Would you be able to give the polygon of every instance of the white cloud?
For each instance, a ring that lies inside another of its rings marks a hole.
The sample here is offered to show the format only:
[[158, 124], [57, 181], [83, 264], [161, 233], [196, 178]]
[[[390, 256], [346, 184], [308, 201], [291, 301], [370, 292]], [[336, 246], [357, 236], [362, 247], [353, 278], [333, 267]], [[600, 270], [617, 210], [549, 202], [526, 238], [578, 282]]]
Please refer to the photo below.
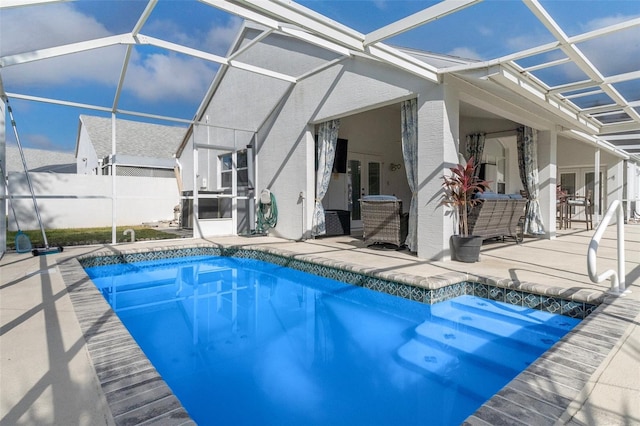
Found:
[[53, 4], [34, 7], [23, 7], [3, 10], [0, 16], [0, 50], [2, 56], [48, 47], [56, 46], [68, 43], [111, 35], [107, 29], [93, 17], [80, 13], [70, 4]]
[[242, 23], [241, 19], [236, 17], [232, 17], [225, 23], [219, 25], [215, 22], [207, 32], [195, 31], [189, 34], [185, 32], [176, 22], [165, 19], [160, 19], [156, 20], [144, 27], [142, 33], [151, 35], [160, 34], [170, 35], [170, 41], [194, 48], [199, 48], [218, 55], [225, 55], [230, 44], [235, 38]]
[[[59, 46], [70, 43], [104, 37], [111, 35], [106, 28], [92, 17], [80, 13], [67, 3], [43, 6], [11, 9], [3, 12], [0, 23], [0, 51], [3, 56], [23, 53], [27, 59], [31, 51]], [[3, 69], [3, 77], [7, 91], [32, 85], [43, 86], [91, 81], [103, 84], [110, 82], [113, 73], [119, 72], [124, 55], [124, 49], [119, 46], [72, 54], [15, 65]]]
[[235, 39], [242, 24], [242, 20], [238, 18], [234, 17], [228, 21], [226, 25], [212, 27], [209, 31], [206, 37], [206, 46], [214, 53], [222, 55], [226, 55], [228, 49], [230, 45]]
[[32, 148], [47, 150], [60, 150], [61, 146], [52, 140], [49, 135], [41, 134], [28, 134], [24, 135], [25, 142], [22, 142], [22, 136], [20, 141], [26, 146]]
[[380, 10], [386, 10], [387, 8], [388, 3], [387, 0], [374, 0], [374, 2], [373, 2], [376, 8]]
[[477, 28], [478, 32], [481, 36], [488, 37], [493, 35], [494, 33], [493, 29], [487, 26], [479, 25]]
[[203, 61], [194, 58], [184, 57], [172, 53], [167, 55], [161, 54], [153, 54], [132, 61], [127, 72], [126, 88], [128, 92], [132, 92], [142, 100], [153, 101], [177, 99], [196, 100], [201, 99], [212, 79], [213, 73], [213, 68]]
[[69, 84], [74, 85], [81, 83], [91, 83], [111, 85], [115, 87], [124, 58], [124, 46], [115, 46], [104, 48], [21, 64], [3, 69], [3, 77], [7, 91], [13, 87], [22, 88], [32, 86], [43, 86]]
[[588, 32], [594, 30], [606, 27], [630, 20], [639, 17], [640, 15], [632, 15], [630, 16], [626, 15], [618, 14], [616, 15], [599, 17], [588, 22], [583, 26], [584, 32]]

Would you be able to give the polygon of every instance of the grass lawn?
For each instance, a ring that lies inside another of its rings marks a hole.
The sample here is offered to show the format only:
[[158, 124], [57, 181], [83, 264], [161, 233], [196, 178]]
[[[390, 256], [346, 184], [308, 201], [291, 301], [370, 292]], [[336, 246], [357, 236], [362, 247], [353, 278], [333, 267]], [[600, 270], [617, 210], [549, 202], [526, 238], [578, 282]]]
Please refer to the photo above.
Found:
[[[108, 244], [112, 242], [112, 230], [109, 226], [104, 228], [59, 229], [45, 230], [47, 239], [50, 247], [97, 244]], [[133, 229], [135, 232], [135, 237], [136, 241], [143, 240], [155, 240], [180, 238], [179, 236], [152, 228], [141, 226], [116, 227], [116, 234], [117, 242], [127, 242], [131, 241], [131, 235], [122, 235], [126, 229]], [[41, 230], [27, 230], [22, 232], [28, 236], [34, 248], [40, 247], [44, 247], [44, 243]], [[7, 249], [15, 249], [15, 237], [18, 231], [7, 231]]]

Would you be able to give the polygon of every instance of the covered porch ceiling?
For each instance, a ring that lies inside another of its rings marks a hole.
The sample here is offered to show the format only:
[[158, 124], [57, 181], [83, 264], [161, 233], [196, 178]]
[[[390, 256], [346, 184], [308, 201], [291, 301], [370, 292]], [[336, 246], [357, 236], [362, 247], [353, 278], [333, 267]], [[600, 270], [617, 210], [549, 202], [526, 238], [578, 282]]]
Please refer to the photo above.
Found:
[[[185, 70], [196, 68], [208, 87], [220, 67], [235, 67], [294, 84], [306, 76], [333, 63], [335, 59], [302, 73], [290, 74], [237, 60], [239, 54], [275, 31], [313, 43], [340, 57], [365, 56], [438, 83], [446, 74], [509, 93], [560, 119], [583, 137], [595, 139], [640, 160], [640, 9], [634, 14], [623, 8], [634, 2], [614, 1], [587, 1], [559, 2], [536, 0], [505, 2], [473, 0], [451, 0], [407, 3], [400, 17], [390, 11], [378, 18], [363, 19], [373, 13], [376, 3], [367, 1], [340, 2], [268, 0], [190, 0], [174, 2], [164, 0], [104, 2], [99, 1], [3, 0], [0, 8], [0, 95], [12, 98], [178, 122], [191, 123], [203, 106], [199, 103], [181, 102], [180, 114], [160, 108], [150, 93], [140, 92], [144, 76], [173, 61], [174, 72], [152, 81], [170, 88]], [[474, 47], [473, 34], [458, 26], [481, 14], [488, 32], [507, 32], [509, 27], [521, 27], [522, 39], [513, 38], [508, 49]], [[233, 50], [234, 41], [226, 33], [236, 33], [243, 20], [254, 22], [266, 28], [261, 35], [238, 50]], [[437, 51], [436, 37], [454, 37], [454, 31], [469, 39], [460, 41], [467, 49]], [[590, 9], [578, 26], [557, 3], [572, 3], [571, 7]], [[413, 52], [429, 52], [449, 57], [451, 61], [433, 61]], [[504, 16], [491, 11], [508, 8], [514, 19], [506, 23]], [[181, 90], [197, 92], [199, 86], [185, 80]], [[170, 19], [177, 16], [194, 25], [180, 26]], [[74, 26], [63, 20], [83, 18], [84, 26]], [[71, 89], [56, 90], [71, 81], [75, 82]], [[201, 102], [207, 90], [198, 93]], [[197, 27], [203, 20], [208, 27]], [[46, 16], [54, 20], [47, 25]]]

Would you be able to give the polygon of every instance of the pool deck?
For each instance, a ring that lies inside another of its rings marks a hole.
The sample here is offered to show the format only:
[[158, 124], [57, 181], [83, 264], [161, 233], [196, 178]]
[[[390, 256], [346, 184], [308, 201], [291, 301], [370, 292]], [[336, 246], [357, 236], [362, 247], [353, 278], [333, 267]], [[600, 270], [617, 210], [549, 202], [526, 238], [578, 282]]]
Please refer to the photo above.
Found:
[[[361, 269], [384, 275], [429, 277], [468, 273], [497, 280], [507, 280], [524, 283], [556, 293], [597, 295], [606, 293], [610, 282], [594, 284], [589, 280], [586, 263], [586, 252], [592, 232], [577, 228], [560, 231], [554, 240], [525, 239], [524, 243], [488, 241], [483, 247], [480, 262], [472, 264], [453, 262], [430, 262], [419, 259], [407, 252], [365, 247], [360, 239], [348, 236], [334, 237], [298, 242], [269, 237], [230, 237], [211, 240], [182, 239], [107, 246], [66, 247], [63, 253], [34, 257], [29, 254], [7, 253], [0, 261], [0, 425], [38, 424], [59, 425], [106, 425], [127, 423], [114, 418], [86, 341], [77, 310], [63, 277], [64, 261], [87, 254], [109, 251], [138, 250], [212, 243], [227, 246], [248, 246], [291, 253], [297, 256], [356, 266]], [[627, 224], [625, 228], [626, 262], [626, 286], [632, 292], [622, 297], [609, 297], [605, 312], [594, 317], [589, 326], [599, 323], [602, 331], [594, 340], [607, 339], [608, 347], [594, 344], [594, 356], [585, 357], [585, 366], [594, 359], [598, 362], [587, 369], [576, 368], [576, 372], [588, 371], [567, 405], [560, 404], [561, 410], [548, 401], [541, 401], [538, 410], [550, 424], [593, 425], [640, 425], [640, 271], [640, 224]], [[469, 424], [515, 424], [528, 421], [512, 408], [516, 404], [506, 394], [479, 410], [478, 416], [469, 419]], [[598, 272], [615, 268], [616, 227], [607, 230], [599, 248]], [[149, 417], [148, 424], [194, 424], [179, 417]], [[547, 358], [559, 365], [567, 354], [558, 351]], [[528, 385], [545, 377], [530, 371]], [[556, 391], [572, 383], [552, 383]], [[500, 401], [509, 406], [502, 411]], [[545, 412], [545, 406], [556, 409]]]

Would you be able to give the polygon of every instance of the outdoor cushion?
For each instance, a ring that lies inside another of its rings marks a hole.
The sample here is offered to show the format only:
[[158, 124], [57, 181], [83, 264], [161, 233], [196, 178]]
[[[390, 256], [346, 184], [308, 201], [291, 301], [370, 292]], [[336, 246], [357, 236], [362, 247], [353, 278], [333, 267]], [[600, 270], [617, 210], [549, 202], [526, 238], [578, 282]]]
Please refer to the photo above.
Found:
[[362, 199], [364, 201], [394, 201], [398, 200], [396, 196], [390, 195], [366, 195], [368, 196], [363, 196]]
[[489, 191], [486, 191], [482, 193], [477, 193], [474, 198], [481, 199], [522, 199], [523, 197], [519, 194], [502, 194]]
[[485, 191], [485, 192], [475, 194], [475, 198], [480, 199], [509, 199], [510, 197], [506, 194], [501, 194], [489, 191]]

